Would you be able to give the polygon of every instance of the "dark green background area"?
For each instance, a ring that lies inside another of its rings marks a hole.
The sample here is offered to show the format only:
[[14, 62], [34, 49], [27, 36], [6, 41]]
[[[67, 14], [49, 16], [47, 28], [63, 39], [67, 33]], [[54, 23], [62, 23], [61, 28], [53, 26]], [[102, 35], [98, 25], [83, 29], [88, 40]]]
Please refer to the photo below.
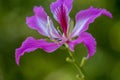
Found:
[[[68, 53], [64, 47], [65, 46], [63, 46], [54, 52], [50, 54], [47, 53], [40, 49], [38, 49], [35, 51], [28, 54], [26, 53], [22, 58], [21, 56], [20, 66], [17, 66], [15, 62], [15, 49], [19, 47], [20, 47], [21, 43], [29, 36], [32, 36], [36, 38], [36, 39], [43, 38], [37, 31], [29, 29], [26, 24], [26, 20], [25, 20], [27, 16], [32, 16], [33, 14], [33, 8], [36, 4], [38, 6], [42, 5], [49, 16], [53, 18], [53, 17], [50, 11], [50, 6], [49, 8], [50, 3], [54, 1], [55, 0], [0, 0], [0, 80], [76, 80], [75, 75], [77, 74], [77, 70], [70, 64], [65, 61], [65, 59], [68, 55]], [[96, 19], [94, 23], [90, 24], [90, 26], [88, 32], [89, 32], [96, 38], [97, 44], [97, 51], [95, 55], [87, 61], [85, 65], [84, 64], [84, 69], [87, 76], [88, 80], [120, 80], [120, 0], [74, 0], [73, 8], [70, 14], [72, 20], [76, 19], [75, 18], [76, 13], [80, 10], [86, 9], [92, 6], [100, 8], [105, 8], [110, 11], [113, 15], [113, 19], [109, 19], [108, 17], [102, 16]], [[83, 56], [87, 55], [87, 50], [82, 44], [76, 46], [75, 50], [75, 54], [78, 60], [80, 60]], [[57, 26], [56, 22], [54, 24]]]

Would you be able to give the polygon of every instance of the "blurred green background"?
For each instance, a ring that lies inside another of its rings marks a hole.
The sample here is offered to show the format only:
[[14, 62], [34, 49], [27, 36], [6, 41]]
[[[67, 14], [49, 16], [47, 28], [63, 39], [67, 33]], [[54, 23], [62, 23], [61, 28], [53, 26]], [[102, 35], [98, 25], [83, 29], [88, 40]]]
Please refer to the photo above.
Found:
[[[75, 75], [77, 74], [77, 70], [70, 64], [65, 61], [65, 59], [68, 55], [67, 51], [62, 47], [53, 53], [49, 54], [39, 49], [35, 51], [28, 54], [27, 53], [22, 57], [21, 58], [20, 66], [15, 65], [15, 49], [19, 47], [20, 47], [21, 43], [29, 36], [32, 36], [39, 39], [40, 38], [44, 38], [37, 31], [29, 29], [26, 24], [26, 16], [30, 16], [34, 15], [32, 10], [35, 5], [39, 6], [42, 5], [48, 14], [52, 17], [52, 15], [50, 12], [49, 6], [51, 2], [56, 1], [54, 0], [0, 0], [0, 80], [76, 80]], [[96, 20], [92, 25], [91, 23], [88, 32], [89, 32], [96, 38], [97, 44], [97, 51], [95, 55], [87, 61], [88, 62], [84, 65], [84, 69], [88, 80], [120, 80], [120, 0], [74, 0], [73, 8], [70, 14], [71, 18], [74, 20], [76, 13], [80, 10], [88, 8], [92, 6], [100, 8], [105, 8], [110, 11], [113, 15], [113, 19], [109, 19], [108, 17], [102, 16], [96, 19]], [[87, 55], [87, 50], [82, 44], [76, 46], [75, 50], [75, 54], [78, 60], [80, 60], [83, 56]]]

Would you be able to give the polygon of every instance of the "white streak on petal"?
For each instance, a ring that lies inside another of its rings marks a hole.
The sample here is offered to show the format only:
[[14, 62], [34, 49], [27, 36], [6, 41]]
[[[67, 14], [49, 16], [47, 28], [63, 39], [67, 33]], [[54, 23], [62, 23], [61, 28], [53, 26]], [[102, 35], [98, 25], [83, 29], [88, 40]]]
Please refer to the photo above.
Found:
[[81, 20], [77, 22], [74, 29], [73, 30], [71, 35], [69, 36], [73, 37], [78, 36], [78, 35], [83, 28], [86, 23], [88, 19], [84, 19], [86, 20]]
[[40, 19], [38, 18], [37, 17], [37, 22], [39, 26], [43, 26], [39, 28], [43, 29], [41, 30], [45, 32], [44, 33], [48, 36], [48, 34], [45, 24], [46, 26], [46, 23]]

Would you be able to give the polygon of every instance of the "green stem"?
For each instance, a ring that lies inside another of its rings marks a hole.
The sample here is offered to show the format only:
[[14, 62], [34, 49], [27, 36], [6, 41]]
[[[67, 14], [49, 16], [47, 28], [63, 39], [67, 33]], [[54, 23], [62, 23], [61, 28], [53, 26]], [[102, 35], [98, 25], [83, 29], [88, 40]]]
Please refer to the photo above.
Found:
[[68, 56], [67, 61], [68, 61], [72, 63], [78, 71], [79, 72], [79, 76], [78, 74], [77, 77], [79, 80], [85, 80], [85, 76], [81, 68], [77, 63], [72, 52], [70, 51], [67, 45], [66, 46], [66, 47], [70, 56], [70, 59]]

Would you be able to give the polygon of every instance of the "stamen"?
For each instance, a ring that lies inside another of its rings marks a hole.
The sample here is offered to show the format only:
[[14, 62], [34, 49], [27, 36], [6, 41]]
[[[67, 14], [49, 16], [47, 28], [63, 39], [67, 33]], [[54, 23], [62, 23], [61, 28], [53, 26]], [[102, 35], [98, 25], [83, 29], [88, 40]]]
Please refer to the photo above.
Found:
[[[51, 23], [52, 25], [52, 23], [48, 15], [47, 18], [47, 28], [49, 36], [51, 40], [57, 43], [62, 40], [58, 38], [57, 38], [52, 37], [56, 35], [55, 34], [53, 30]], [[61, 33], [58, 28], [58, 33], [61, 34]]]
[[58, 38], [54, 38], [54, 40], [59, 41], [57, 42], [61, 41], [62, 41], [62, 40]]
[[60, 30], [60, 27], [58, 25], [57, 30], [60, 36], [62, 34]]
[[53, 39], [52, 34], [53, 36], [52, 30], [50, 28], [51, 24], [50, 26], [50, 19], [48, 15], [47, 18], [47, 27], [50, 39], [52, 40]]
[[74, 21], [72, 20], [70, 20], [69, 25], [67, 32], [68, 37], [72, 31], [74, 27]]

